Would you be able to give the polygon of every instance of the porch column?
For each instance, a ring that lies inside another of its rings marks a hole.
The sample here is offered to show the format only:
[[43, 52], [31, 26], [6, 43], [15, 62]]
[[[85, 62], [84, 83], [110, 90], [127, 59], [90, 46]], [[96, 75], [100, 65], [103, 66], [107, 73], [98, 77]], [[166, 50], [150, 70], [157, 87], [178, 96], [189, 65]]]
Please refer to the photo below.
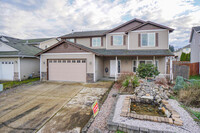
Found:
[[172, 61], [172, 57], [170, 57], [170, 79], [173, 84], [173, 72], [172, 65], [173, 67]]
[[115, 58], [116, 64], [115, 62], [116, 66], [115, 77], [115, 81], [117, 81], [118, 71], [118, 66], [117, 55]]
[[156, 65], [155, 58], [155, 56], [153, 56], [153, 61], [154, 67]]
[[138, 69], [139, 62], [138, 61], [138, 57], [137, 55], [136, 62], [136, 66]]

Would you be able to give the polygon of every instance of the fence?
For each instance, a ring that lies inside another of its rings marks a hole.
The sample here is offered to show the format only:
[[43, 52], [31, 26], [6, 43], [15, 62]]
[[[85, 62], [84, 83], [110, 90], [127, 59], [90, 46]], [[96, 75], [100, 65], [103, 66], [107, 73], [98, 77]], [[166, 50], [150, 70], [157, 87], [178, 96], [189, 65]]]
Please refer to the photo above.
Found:
[[[189, 78], [189, 76], [198, 75], [199, 75], [199, 63], [191, 63], [188, 61], [173, 61], [173, 71], [174, 79], [176, 79], [176, 76], [183, 76], [185, 78]], [[169, 74], [170, 70], [170, 63], [168, 60], [167, 65], [167, 74]]]

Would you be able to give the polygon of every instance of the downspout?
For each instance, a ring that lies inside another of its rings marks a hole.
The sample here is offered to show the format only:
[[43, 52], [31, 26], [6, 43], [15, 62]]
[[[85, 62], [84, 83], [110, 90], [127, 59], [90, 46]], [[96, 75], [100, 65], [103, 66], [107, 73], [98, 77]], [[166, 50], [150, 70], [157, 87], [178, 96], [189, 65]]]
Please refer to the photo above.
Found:
[[41, 56], [43, 55], [40, 55], [40, 82], [42, 80], [41, 67], [42, 67], [41, 64]]
[[20, 68], [21, 70], [20, 65], [21, 67], [20, 62], [20, 56], [18, 59], [18, 78], [20, 82], [21, 80], [21, 73]]
[[117, 67], [118, 63], [117, 62], [117, 55], [115, 61], [116, 59], [116, 64], [115, 62], [116, 66], [115, 77], [115, 81], [117, 81], [118, 70]]

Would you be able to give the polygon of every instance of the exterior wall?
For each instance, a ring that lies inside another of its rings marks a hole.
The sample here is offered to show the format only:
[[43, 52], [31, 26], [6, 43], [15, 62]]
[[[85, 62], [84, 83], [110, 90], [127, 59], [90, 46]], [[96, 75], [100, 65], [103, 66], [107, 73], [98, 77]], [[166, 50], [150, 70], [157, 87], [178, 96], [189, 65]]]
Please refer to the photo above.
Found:
[[[168, 30], [158, 30], [152, 31], [153, 30], [149, 31], [136, 31], [127, 33], [129, 34], [129, 49], [131, 50], [135, 50], [150, 49], [169, 49], [168, 42], [169, 44], [168, 39]], [[156, 47], [144, 47], [140, 46], [139, 48], [138, 43], [138, 34], [142, 34], [140, 33], [158, 33], [158, 47], [154, 46]]]
[[39, 77], [40, 73], [40, 60], [36, 58], [20, 58], [20, 72], [21, 80], [27, 79], [28, 77], [32, 75], [34, 77]]
[[54, 38], [52, 39], [51, 39], [44, 41], [39, 44], [39, 48], [44, 49], [46, 49], [47, 46], [47, 48], [57, 43], [59, 41], [55, 38]]
[[[87, 61], [87, 65], [86, 63], [87, 71], [86, 69], [87, 74], [87, 78], [91, 80], [91, 77], [95, 76], [94, 75], [94, 54], [92, 53], [83, 52], [81, 53], [51, 53], [43, 54], [40, 56], [41, 64], [40, 63], [41, 71], [41, 80], [46, 80], [47, 76], [47, 59], [86, 59]], [[94, 76], [91, 76], [92, 75]]]
[[199, 53], [200, 49], [200, 33], [196, 33], [194, 30], [193, 36], [190, 47], [191, 47], [191, 63], [193, 63], [200, 62], [200, 51]]
[[103, 37], [103, 46], [97, 47], [91, 47], [90, 44], [90, 38], [76, 38], [76, 42], [77, 44], [81, 44], [87, 47], [95, 49], [104, 48], [106, 47], [106, 37]]
[[96, 81], [102, 78], [103, 77], [103, 73], [104, 69], [103, 66], [103, 57], [99, 57], [95, 56], [95, 81]]
[[9, 46], [2, 42], [0, 42], [0, 51], [18, 51], [18, 50], [10, 46]]
[[18, 67], [19, 69], [18, 64], [18, 58], [0, 58], [0, 62], [2, 62], [9, 61], [14, 63], [14, 79], [12, 80], [19, 80], [19, 74], [18, 76], [19, 72], [19, 71]]
[[[120, 69], [121, 67], [121, 73], [129, 73], [133, 72], [133, 60], [137, 60], [136, 57], [117, 57], [121, 62]], [[165, 57], [155, 57], [155, 60], [158, 60], [158, 69], [160, 73], [161, 74], [165, 74]], [[115, 60], [115, 57], [104, 57], [104, 69], [105, 71], [105, 68], [108, 68], [108, 72], [107, 73], [104, 71], [104, 75], [105, 77], [109, 77], [110, 75], [110, 60]], [[153, 56], [149, 57], [145, 56], [141, 57], [142, 56], [138, 57], [138, 61], [143, 60], [153, 60]]]
[[128, 40], [128, 37], [126, 36], [126, 41], [125, 39], [126, 44], [125, 45], [121, 45], [115, 46], [117, 45], [111, 45], [111, 36], [116, 35], [126, 35], [124, 33], [119, 34], [115, 33], [117, 34], [112, 33], [114, 34], [107, 34], [106, 37], [106, 46], [107, 44], [106, 49], [127, 49], [128, 47], [127, 46], [128, 42], [127, 44]]
[[191, 48], [185, 48], [184, 47], [183, 52], [188, 54], [189, 53], [191, 52]]

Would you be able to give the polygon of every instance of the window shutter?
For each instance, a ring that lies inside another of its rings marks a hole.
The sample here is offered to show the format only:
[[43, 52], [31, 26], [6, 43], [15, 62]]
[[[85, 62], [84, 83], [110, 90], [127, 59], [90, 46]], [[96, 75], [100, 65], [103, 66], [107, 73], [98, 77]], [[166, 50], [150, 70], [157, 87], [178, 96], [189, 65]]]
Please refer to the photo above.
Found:
[[92, 47], [92, 38], [90, 36], [90, 47]]
[[103, 37], [101, 37], [101, 45], [103, 48]]
[[156, 33], [156, 47], [158, 47], [158, 33]]
[[126, 35], [124, 35], [123, 38], [123, 44], [126, 45]]
[[113, 36], [111, 36], [111, 45], [113, 45]]
[[138, 34], [138, 47], [141, 47], [141, 34]]

